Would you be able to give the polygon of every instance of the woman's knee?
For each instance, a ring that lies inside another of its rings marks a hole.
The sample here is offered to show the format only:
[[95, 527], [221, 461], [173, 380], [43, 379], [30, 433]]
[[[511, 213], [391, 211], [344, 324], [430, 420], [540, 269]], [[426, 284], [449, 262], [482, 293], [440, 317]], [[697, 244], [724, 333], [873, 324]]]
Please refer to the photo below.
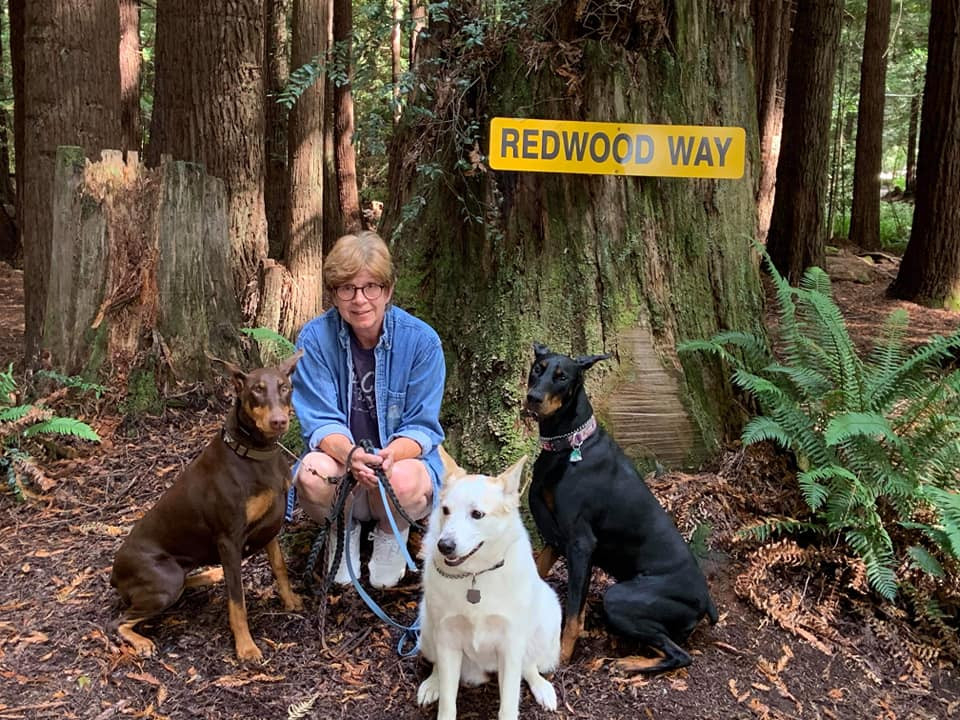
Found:
[[330, 482], [329, 478], [338, 476], [340, 472], [340, 466], [333, 458], [322, 452], [312, 452], [303, 457], [297, 476], [296, 483], [301, 497], [311, 503], [319, 505], [328, 505], [332, 502], [336, 492], [336, 485]]
[[425, 503], [432, 496], [433, 486], [429, 473], [424, 462], [418, 459], [406, 459], [396, 463], [391, 474], [391, 484], [398, 501], [404, 508], [411, 507], [417, 507]]

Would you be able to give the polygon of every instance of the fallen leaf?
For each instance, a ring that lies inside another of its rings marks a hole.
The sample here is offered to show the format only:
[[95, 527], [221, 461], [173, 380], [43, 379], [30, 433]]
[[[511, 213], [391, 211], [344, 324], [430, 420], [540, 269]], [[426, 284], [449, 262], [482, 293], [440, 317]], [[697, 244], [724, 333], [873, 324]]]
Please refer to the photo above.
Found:
[[155, 686], [161, 686], [160, 682], [156, 677], [149, 673], [127, 673], [126, 676], [129, 679], [149, 684]]
[[250, 676], [241, 675], [243, 674], [222, 676], [216, 680], [213, 684], [220, 687], [231, 688], [241, 687], [254, 682], [279, 682], [285, 679], [285, 675], [267, 675], [262, 673]]

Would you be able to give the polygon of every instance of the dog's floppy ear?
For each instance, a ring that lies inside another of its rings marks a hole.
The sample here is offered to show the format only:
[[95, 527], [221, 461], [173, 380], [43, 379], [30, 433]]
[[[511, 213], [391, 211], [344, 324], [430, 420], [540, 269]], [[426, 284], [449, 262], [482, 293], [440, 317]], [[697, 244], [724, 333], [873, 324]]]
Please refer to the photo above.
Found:
[[233, 363], [207, 354], [208, 359], [212, 362], [222, 365], [226, 372], [230, 375], [236, 392], [240, 392], [247, 375], [240, 367]]
[[299, 349], [296, 353], [288, 358], [279, 365], [278, 368], [281, 372], [289, 377], [292, 373], [297, 363], [304, 353], [304, 349]]
[[596, 362], [611, 358], [610, 354], [601, 354], [597, 355], [581, 356], [575, 359], [575, 361], [582, 370], [586, 370], [593, 366]]
[[523, 470], [525, 464], [528, 456], [524, 455], [517, 461], [497, 477], [495, 480], [503, 486], [505, 493], [510, 494], [518, 494]]
[[466, 475], [466, 471], [461, 467], [458, 464], [442, 445], [439, 445], [438, 450], [444, 469], [444, 473], [443, 484], [447, 484]]
[[535, 354], [535, 358], [539, 360], [540, 359], [551, 353], [550, 349], [546, 346], [538, 342], [533, 342], [533, 349]]

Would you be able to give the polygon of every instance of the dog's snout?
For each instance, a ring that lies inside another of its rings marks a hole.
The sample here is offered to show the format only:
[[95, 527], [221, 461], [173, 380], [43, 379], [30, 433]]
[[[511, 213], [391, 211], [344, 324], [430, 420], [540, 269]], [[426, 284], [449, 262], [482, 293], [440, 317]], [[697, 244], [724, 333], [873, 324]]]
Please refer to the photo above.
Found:
[[437, 543], [437, 548], [444, 556], [448, 557], [456, 553], [456, 543], [447, 538], [441, 538]]
[[271, 429], [280, 432], [285, 432], [289, 424], [289, 420], [287, 416], [283, 415], [284, 416], [275, 416], [270, 419], [270, 423]]
[[526, 394], [526, 402], [528, 406], [535, 406], [541, 403], [543, 399], [542, 393], [531, 391]]

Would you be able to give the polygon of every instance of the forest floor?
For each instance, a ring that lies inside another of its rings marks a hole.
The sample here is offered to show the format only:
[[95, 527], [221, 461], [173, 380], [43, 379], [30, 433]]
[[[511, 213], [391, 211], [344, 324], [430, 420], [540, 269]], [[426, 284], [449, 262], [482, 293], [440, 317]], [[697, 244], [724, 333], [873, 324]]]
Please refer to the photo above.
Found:
[[[156, 658], [142, 660], [131, 655], [106, 629], [119, 610], [118, 596], [108, 584], [113, 555], [130, 526], [218, 429], [227, 398], [217, 398], [190, 408], [168, 409], [160, 416], [122, 419], [107, 402], [71, 409], [96, 427], [105, 441], [74, 456], [41, 461], [46, 479], [30, 487], [27, 502], [15, 503], [9, 492], [0, 493], [0, 720], [23, 718], [135, 718], [281, 720], [287, 718], [432, 719], [437, 707], [421, 710], [415, 703], [417, 685], [429, 671], [423, 659], [397, 657], [395, 633], [374, 618], [353, 590], [330, 595], [323, 622], [318, 599], [309, 598], [304, 613], [284, 613], [275, 592], [265, 557], [247, 560], [244, 578], [252, 634], [265, 654], [263, 664], [245, 667], [236, 663], [222, 586], [187, 591], [175, 607], [142, 627], [160, 649]], [[652, 490], [675, 517], [685, 536], [705, 518], [712, 526], [705, 568], [721, 618], [715, 626], [700, 624], [686, 645], [695, 658], [691, 667], [651, 678], [633, 672], [643, 649], [609, 634], [603, 624], [601, 596], [607, 581], [597, 572], [591, 588], [584, 636], [571, 662], [553, 675], [560, 703], [556, 714], [542, 711], [524, 688], [520, 714], [525, 718], [679, 719], [720, 718], [907, 719], [960, 718], [960, 674], [907, 625], [831, 579], [835, 568], [806, 564], [785, 550], [765, 568], [753, 555], [757, 546], [737, 539], [736, 531], [751, 521], [796, 503], [784, 459], [764, 449], [731, 450], [698, 473], [672, 472], [649, 480]], [[958, 316], [885, 299], [883, 292], [896, 266], [885, 261], [873, 267], [849, 255], [830, 260], [834, 291], [855, 337], [864, 345], [893, 306], [907, 307], [918, 342], [932, 333], [946, 334], [957, 326]], [[21, 275], [0, 264], [0, 363], [18, 360], [23, 329]], [[298, 514], [281, 539], [295, 585], [301, 587], [307, 552], [317, 528]], [[460, 719], [487, 720], [497, 716], [494, 683], [460, 692]], [[373, 594], [393, 617], [413, 620], [418, 600], [417, 577], [411, 575], [400, 589]], [[562, 593], [564, 580], [562, 565], [549, 580]]]

